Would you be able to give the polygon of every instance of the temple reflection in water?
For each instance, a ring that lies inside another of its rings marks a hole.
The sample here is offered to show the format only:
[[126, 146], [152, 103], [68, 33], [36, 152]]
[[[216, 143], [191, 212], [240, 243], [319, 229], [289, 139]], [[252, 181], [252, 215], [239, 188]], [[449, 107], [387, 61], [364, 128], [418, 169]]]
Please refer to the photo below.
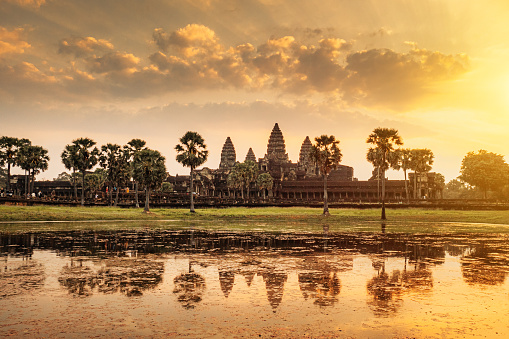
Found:
[[[357, 275], [365, 290], [366, 303], [376, 317], [385, 317], [398, 312], [406, 295], [415, 294], [425, 297], [436, 287], [434, 272], [443, 265], [448, 257], [457, 258], [463, 282], [467, 285], [494, 286], [503, 284], [509, 271], [509, 247], [506, 235], [490, 234], [475, 235], [467, 234], [441, 235], [433, 234], [348, 233], [302, 234], [247, 232], [218, 232], [194, 230], [146, 230], [131, 231], [90, 231], [6, 233], [0, 235], [0, 251], [2, 255], [0, 274], [0, 298], [7, 298], [40, 289], [44, 286], [46, 278], [45, 267], [48, 263], [38, 260], [34, 254], [42, 251], [52, 253], [63, 262], [58, 271], [58, 284], [69, 294], [81, 297], [89, 297], [93, 295], [122, 294], [128, 297], [139, 297], [166, 284], [172, 284], [171, 293], [184, 309], [192, 310], [210, 298], [214, 284], [218, 286], [217, 292], [226, 300], [236, 297], [236, 286], [243, 286], [247, 294], [255, 291], [254, 282], [262, 283], [270, 309], [275, 313], [285, 302], [288, 289], [293, 289], [288, 298], [299, 298], [321, 308], [334, 307], [341, 303], [341, 295], [345, 285], [342, 280], [346, 274]], [[357, 273], [355, 261], [371, 263]], [[180, 268], [168, 271], [168, 261], [180, 263]]]

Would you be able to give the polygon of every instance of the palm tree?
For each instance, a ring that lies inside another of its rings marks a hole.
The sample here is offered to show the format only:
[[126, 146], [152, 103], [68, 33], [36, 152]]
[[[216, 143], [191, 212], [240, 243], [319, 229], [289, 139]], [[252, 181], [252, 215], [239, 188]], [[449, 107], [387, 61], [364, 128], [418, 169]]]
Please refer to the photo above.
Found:
[[74, 144], [69, 144], [65, 146], [64, 150], [61, 155], [62, 162], [67, 170], [72, 170], [72, 176], [71, 176], [74, 189], [74, 199], [77, 200], [77, 187], [76, 172], [78, 168], [78, 161], [77, 157], [78, 151], [78, 146]]
[[338, 146], [340, 141], [336, 140], [334, 136], [323, 135], [319, 137], [315, 137], [315, 144], [313, 144], [310, 156], [319, 169], [324, 181], [324, 208], [323, 215], [329, 215], [327, 188], [327, 178], [329, 173], [338, 166], [342, 158], [342, 154]]
[[176, 160], [184, 166], [190, 168], [190, 212], [194, 213], [194, 200], [193, 193], [194, 195], [193, 179], [194, 169], [206, 162], [208, 155], [208, 151], [204, 142], [204, 139], [196, 132], [188, 131], [184, 136], [179, 139], [180, 143], [175, 146], [177, 153]]
[[263, 197], [264, 201], [266, 197], [266, 190], [268, 190], [272, 189], [273, 185], [273, 180], [272, 176], [268, 173], [261, 173], [257, 178], [256, 183], [258, 187], [263, 193]]
[[[131, 166], [132, 165], [133, 160], [137, 153], [141, 151], [145, 146], [147, 142], [141, 139], [131, 139], [133, 140], [129, 141], [125, 147], [128, 151], [130, 155]], [[134, 179], [135, 189], [135, 200], [136, 208], [139, 208], [138, 187], [138, 181]]]
[[[90, 170], [97, 164], [98, 160], [99, 151], [97, 147], [91, 148], [97, 143], [91, 139], [87, 138], [80, 138], [72, 141], [72, 145], [67, 145], [62, 156], [64, 156], [65, 151], [73, 152], [68, 156], [70, 156], [73, 166], [81, 173], [82, 177], [81, 204], [84, 207], [84, 189], [85, 177], [86, 171]], [[64, 165], [66, 164], [63, 159]]]
[[381, 128], [380, 127], [374, 129], [372, 133], [368, 136], [367, 143], [376, 146], [368, 150], [367, 156], [367, 160], [382, 171], [382, 214], [381, 219], [386, 220], [385, 209], [385, 171], [390, 167], [394, 167], [398, 155], [395, 152], [394, 145], [403, 145], [402, 139], [399, 135], [397, 129]]
[[412, 168], [411, 157], [412, 153], [411, 149], [406, 148], [404, 149], [400, 149], [396, 151], [397, 153], [397, 162], [394, 167], [395, 170], [403, 169], [404, 173], [405, 191], [406, 199], [408, 203], [409, 201], [409, 193], [408, 186], [407, 171]]
[[137, 153], [133, 160], [133, 178], [138, 182], [144, 186], [145, 192], [145, 203], [144, 212], [149, 212], [150, 198], [151, 190], [159, 188], [167, 177], [165, 162], [165, 158], [157, 151], [146, 148]]
[[10, 185], [11, 167], [17, 165], [17, 155], [19, 151], [23, 146], [29, 145], [32, 143], [27, 139], [20, 139], [13, 137], [2, 136], [0, 139], [0, 166], [4, 167], [7, 163], [7, 178], [6, 189], [10, 191]]
[[34, 181], [35, 175], [39, 173], [48, 169], [49, 158], [47, 150], [40, 146], [25, 145], [19, 149], [18, 154], [18, 164], [21, 168], [27, 172], [30, 179], [28, 183], [28, 193], [30, 194], [33, 190]]
[[428, 149], [412, 149], [411, 154], [411, 166], [415, 173], [414, 178], [414, 198], [421, 198], [422, 181], [421, 177], [423, 173], [427, 173], [432, 169], [431, 165], [433, 164], [434, 160], [434, 156], [432, 151]]
[[105, 169], [106, 168], [109, 186], [110, 204], [111, 206], [112, 192], [112, 188], [116, 187], [116, 194], [114, 206], [118, 206], [118, 198], [120, 186], [127, 181], [130, 175], [130, 170], [128, 161], [129, 155], [128, 151], [122, 148], [120, 145], [108, 143], [109, 144], [101, 146], [101, 154], [99, 158], [100, 166]]

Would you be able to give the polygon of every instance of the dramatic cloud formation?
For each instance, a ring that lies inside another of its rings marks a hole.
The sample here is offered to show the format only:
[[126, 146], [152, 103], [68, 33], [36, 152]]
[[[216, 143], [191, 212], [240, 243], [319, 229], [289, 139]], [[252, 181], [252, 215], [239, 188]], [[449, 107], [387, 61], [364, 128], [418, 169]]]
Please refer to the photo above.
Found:
[[0, 27], [0, 55], [10, 53], [15, 53], [19, 54], [24, 53], [27, 48], [31, 47], [29, 43], [23, 40], [22, 37], [24, 33], [24, 28], [18, 28], [11, 30], [9, 30], [3, 27]]
[[[469, 70], [469, 58], [465, 55], [448, 55], [435, 51], [419, 49], [413, 44], [407, 53], [399, 53], [389, 49], [353, 50], [353, 43], [340, 38], [321, 38], [314, 44], [304, 44], [292, 36], [273, 38], [256, 47], [248, 42], [234, 47], [228, 47], [222, 44], [214, 31], [203, 25], [192, 24], [169, 33], [160, 28], [153, 30], [153, 41], [159, 50], [144, 60], [131, 53], [116, 51], [112, 43], [106, 40], [92, 37], [73, 37], [60, 40], [58, 54], [72, 56], [79, 61], [72, 67], [74, 74], [66, 74], [65, 69], [55, 74], [40, 74], [26, 78], [26, 67], [10, 67], [10, 73], [20, 69], [23, 74], [13, 74], [14, 78], [33, 79], [51, 79], [52, 83], [72, 78], [75, 82], [81, 79], [77, 74], [86, 75], [84, 79], [93, 86], [104, 86], [106, 80], [111, 92], [122, 86], [124, 95], [144, 96], [160, 94], [166, 91], [233, 88], [247, 90], [276, 90], [281, 93], [296, 94], [329, 93], [339, 97], [348, 103], [367, 107], [376, 106], [395, 108], [407, 105], [427, 94], [426, 88], [438, 82], [456, 79]], [[20, 40], [21, 30], [8, 31], [4, 29], [0, 32], [6, 45], [3, 50], [21, 51], [30, 45]]]

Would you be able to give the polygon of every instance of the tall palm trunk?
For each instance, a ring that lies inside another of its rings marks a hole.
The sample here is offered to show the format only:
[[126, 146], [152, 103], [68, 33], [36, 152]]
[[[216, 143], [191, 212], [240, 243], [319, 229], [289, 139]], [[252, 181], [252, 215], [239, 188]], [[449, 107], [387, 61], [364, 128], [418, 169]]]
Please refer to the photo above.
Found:
[[145, 191], [146, 197], [145, 196], [145, 201], [144, 212], [149, 212], [150, 195], [150, 189], [147, 187]]
[[7, 179], [6, 190], [10, 190], [10, 175], [11, 177], [10, 172], [11, 165], [8, 161], [7, 164]]
[[327, 186], [327, 174], [325, 173], [323, 174], [324, 180], [324, 209], [323, 214], [325, 215], [329, 215], [328, 201]]
[[25, 182], [24, 193], [26, 197], [29, 193], [28, 178], [28, 172], [29, 171], [25, 170]]
[[418, 172], [416, 171], [414, 171], [414, 199], [417, 199], [418, 194], [417, 193], [417, 188]]
[[120, 189], [117, 184], [116, 194], [115, 199], [114, 205], [116, 208], [118, 204], [119, 192]]
[[193, 179], [194, 169], [191, 165], [190, 176], [190, 212], [194, 213], [195, 212], [194, 205], [194, 186]]
[[108, 186], [108, 206], [112, 206], [112, 187], [110, 183]]
[[383, 169], [382, 172], [382, 209], [381, 218], [382, 220], [386, 220], [385, 202], [385, 169]]
[[407, 173], [405, 168], [404, 170], [404, 175], [405, 187], [405, 191], [407, 203], [409, 203], [408, 187], [407, 178]]
[[135, 198], [136, 208], [139, 208], [139, 204], [138, 191], [138, 183], [139, 182], [135, 181]]
[[85, 172], [82, 172], [82, 181], [81, 198], [81, 206], [84, 206], [84, 190], [85, 176]]
[[73, 177], [72, 177], [74, 189], [74, 199], [77, 200], [77, 187], [76, 172], [74, 168], [73, 169]]

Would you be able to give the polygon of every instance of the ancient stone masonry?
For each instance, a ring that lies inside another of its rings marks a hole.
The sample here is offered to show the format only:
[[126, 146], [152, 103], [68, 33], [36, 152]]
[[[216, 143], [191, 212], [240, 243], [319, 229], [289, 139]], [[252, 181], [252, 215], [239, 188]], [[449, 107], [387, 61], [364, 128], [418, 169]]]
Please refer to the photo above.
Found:
[[310, 176], [317, 175], [318, 173], [316, 166], [313, 161], [310, 155], [312, 148], [312, 144], [308, 135], [306, 137], [302, 144], [299, 155], [299, 160], [298, 165], [300, 170], [304, 171], [306, 176]]
[[225, 169], [230, 168], [234, 166], [236, 161], [236, 154], [234, 146], [229, 136], [227, 138], [223, 146], [221, 154], [221, 158], [219, 168], [221, 169]]
[[276, 123], [270, 135], [267, 147], [267, 154], [265, 155], [265, 159], [270, 160], [274, 160], [281, 163], [290, 161], [288, 155], [286, 151], [285, 143], [283, 135], [277, 123]]
[[257, 160], [253, 150], [251, 149], [253, 148], [249, 148], [249, 150], [246, 156], [245, 161], [251, 161], [256, 162], [256, 160]]

